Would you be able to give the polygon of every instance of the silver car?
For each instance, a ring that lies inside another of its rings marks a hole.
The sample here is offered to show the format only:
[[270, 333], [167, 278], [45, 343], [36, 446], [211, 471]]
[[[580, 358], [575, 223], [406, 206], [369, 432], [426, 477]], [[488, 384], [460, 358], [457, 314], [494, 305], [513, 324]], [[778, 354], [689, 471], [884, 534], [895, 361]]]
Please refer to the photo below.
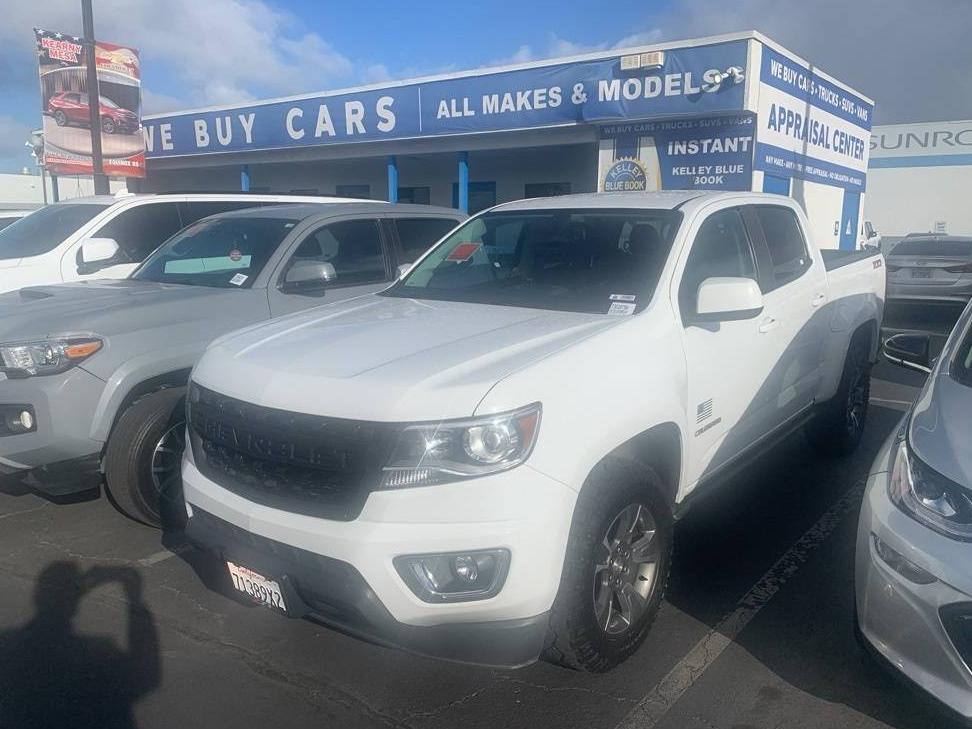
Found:
[[896, 363], [930, 373], [922, 392], [897, 431], [887, 441], [873, 465], [860, 514], [856, 561], [856, 600], [859, 635], [873, 652], [966, 721], [972, 721], [972, 304], [966, 308], [937, 360], [930, 361], [928, 335], [900, 334], [886, 340], [885, 357]]
[[966, 302], [972, 298], [972, 237], [935, 235], [910, 235], [899, 242], [887, 256], [887, 296], [891, 299], [913, 299], [948, 302], [953, 301]]

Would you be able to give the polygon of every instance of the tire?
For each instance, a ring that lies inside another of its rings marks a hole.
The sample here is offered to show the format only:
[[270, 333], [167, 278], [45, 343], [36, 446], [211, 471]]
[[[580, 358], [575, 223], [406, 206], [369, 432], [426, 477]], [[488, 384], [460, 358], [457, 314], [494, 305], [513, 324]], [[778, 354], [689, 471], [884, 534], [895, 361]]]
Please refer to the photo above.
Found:
[[[551, 612], [543, 659], [572, 669], [591, 672], [608, 671], [630, 657], [644, 641], [661, 604], [671, 568], [673, 525], [670, 511], [662, 496], [661, 482], [654, 470], [624, 460], [607, 459], [596, 467], [578, 498], [572, 522], [558, 594]], [[635, 549], [619, 549], [617, 528], [631, 524], [633, 516], [636, 523], [630, 543]], [[626, 591], [629, 610], [626, 620], [623, 597]], [[648, 529], [653, 525], [653, 535], [644, 547]], [[640, 562], [640, 556], [651, 557], [651, 561]]]
[[805, 432], [812, 446], [821, 453], [833, 456], [847, 455], [854, 451], [860, 442], [866, 422], [869, 402], [871, 363], [869, 357], [869, 338], [859, 333], [851, 341], [838, 388], [833, 398], [822, 405], [819, 413], [806, 425]]
[[113, 120], [109, 118], [102, 119], [102, 128], [105, 133], [110, 135], [114, 133], [116, 128]]
[[58, 110], [54, 112], [54, 117], [55, 123], [59, 126], [64, 127], [67, 123], [67, 119], [65, 114], [62, 110]]
[[[119, 417], [109, 439], [104, 458], [104, 468], [108, 495], [117, 509], [130, 518], [151, 526], [159, 527], [163, 524], [177, 526], [185, 521], [179, 466], [184, 446], [185, 414], [185, 387], [174, 387], [148, 394], [135, 401]], [[158, 473], [157, 468], [166, 468]]]

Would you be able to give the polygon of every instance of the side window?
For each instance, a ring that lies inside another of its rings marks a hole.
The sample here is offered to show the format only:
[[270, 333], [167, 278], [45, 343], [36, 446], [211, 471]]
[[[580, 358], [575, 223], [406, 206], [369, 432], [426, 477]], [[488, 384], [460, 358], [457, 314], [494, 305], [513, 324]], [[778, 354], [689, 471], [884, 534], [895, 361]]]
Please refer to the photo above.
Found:
[[184, 226], [176, 202], [145, 204], [123, 211], [103, 226], [95, 235], [115, 239], [128, 261], [136, 263], [140, 262], [166, 240]]
[[395, 220], [402, 251], [402, 263], [411, 263], [417, 260], [430, 247], [459, 223], [455, 220], [440, 218], [399, 218]]
[[683, 317], [697, 313], [696, 305], [699, 285], [706, 279], [712, 277], [743, 277], [758, 280], [753, 251], [741, 215], [737, 209], [728, 209], [714, 213], [704, 221], [694, 241], [683, 273], [679, 291], [679, 306]]
[[387, 280], [386, 268], [379, 235], [377, 219], [343, 221], [327, 225], [309, 234], [300, 244], [294, 253], [291, 261], [312, 260], [330, 263], [334, 267], [336, 275], [334, 285], [351, 285], [381, 282]]
[[754, 206], [753, 210], [761, 226], [772, 263], [771, 291], [800, 277], [810, 266], [812, 262], [796, 216], [791, 209], [779, 206]]

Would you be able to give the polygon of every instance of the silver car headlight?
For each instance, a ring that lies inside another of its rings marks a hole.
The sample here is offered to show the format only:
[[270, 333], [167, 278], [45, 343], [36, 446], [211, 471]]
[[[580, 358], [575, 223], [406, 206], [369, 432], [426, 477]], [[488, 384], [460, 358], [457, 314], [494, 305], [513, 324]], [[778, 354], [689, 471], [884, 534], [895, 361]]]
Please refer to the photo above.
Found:
[[99, 337], [79, 336], [0, 344], [0, 361], [3, 373], [12, 378], [57, 374], [70, 369], [102, 349], [104, 342]]
[[939, 473], [916, 457], [909, 447], [905, 437], [897, 443], [889, 476], [888, 489], [891, 500], [904, 512], [921, 523], [939, 533], [957, 540], [972, 541], [972, 494], [965, 488]]
[[388, 463], [384, 466], [381, 481], [381, 488], [397, 488], [430, 485], [472, 478], [510, 469], [524, 462], [532, 450], [539, 430], [541, 407], [539, 402], [514, 411], [464, 420], [406, 425], [399, 431]]

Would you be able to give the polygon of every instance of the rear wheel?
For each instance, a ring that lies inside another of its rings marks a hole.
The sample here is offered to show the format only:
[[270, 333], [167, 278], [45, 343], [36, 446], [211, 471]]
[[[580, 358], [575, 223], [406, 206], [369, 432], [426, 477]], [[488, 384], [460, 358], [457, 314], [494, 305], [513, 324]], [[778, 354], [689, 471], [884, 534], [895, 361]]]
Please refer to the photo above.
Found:
[[116, 423], [105, 452], [105, 473], [107, 489], [114, 504], [125, 515], [143, 523], [157, 527], [165, 523], [180, 524], [183, 520], [181, 477], [181, 458], [185, 446], [184, 433], [185, 388], [178, 387], [154, 392], [139, 399], [123, 412]]
[[610, 670], [633, 654], [644, 640], [659, 608], [669, 575], [672, 550], [672, 522], [669, 510], [661, 498], [661, 482], [655, 472], [625, 461], [609, 460], [599, 465], [580, 495], [575, 511], [558, 595], [552, 610], [544, 655], [545, 659], [574, 669], [595, 672]]
[[833, 455], [847, 455], [855, 450], [862, 437], [868, 410], [870, 387], [870, 375], [869, 342], [867, 336], [857, 335], [851, 341], [838, 389], [833, 398], [821, 406], [821, 410], [811, 422], [807, 424], [806, 433], [811, 444], [819, 451]]
[[67, 123], [67, 119], [65, 113], [60, 110], [55, 111], [53, 116], [55, 121], [58, 126], [65, 126]]

